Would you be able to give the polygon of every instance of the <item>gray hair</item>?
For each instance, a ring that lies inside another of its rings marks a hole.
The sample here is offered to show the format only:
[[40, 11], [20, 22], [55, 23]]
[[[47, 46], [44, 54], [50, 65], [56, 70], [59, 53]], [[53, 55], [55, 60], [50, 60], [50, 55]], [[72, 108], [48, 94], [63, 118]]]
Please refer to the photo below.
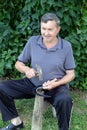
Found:
[[48, 13], [44, 14], [41, 18], [41, 22], [47, 23], [49, 21], [55, 21], [58, 26], [60, 25], [60, 19], [53, 13]]

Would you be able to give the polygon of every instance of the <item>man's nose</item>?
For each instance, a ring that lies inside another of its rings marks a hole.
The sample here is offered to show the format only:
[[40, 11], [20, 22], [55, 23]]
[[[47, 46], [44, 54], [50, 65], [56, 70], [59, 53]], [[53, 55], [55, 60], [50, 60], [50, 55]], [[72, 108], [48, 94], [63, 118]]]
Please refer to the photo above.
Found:
[[45, 30], [45, 35], [47, 35], [49, 33], [48, 30]]

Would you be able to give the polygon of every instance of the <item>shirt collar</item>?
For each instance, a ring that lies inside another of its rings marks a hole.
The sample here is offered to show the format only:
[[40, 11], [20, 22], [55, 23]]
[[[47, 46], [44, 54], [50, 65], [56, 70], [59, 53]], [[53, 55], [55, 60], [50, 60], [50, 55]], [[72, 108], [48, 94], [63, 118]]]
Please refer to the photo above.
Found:
[[[58, 43], [52, 48], [48, 50], [52, 51], [55, 51], [59, 49], [62, 49], [62, 40], [58, 35]], [[46, 48], [43, 43], [42, 40], [42, 36], [40, 36], [37, 43], [39, 45], [43, 48], [46, 49]]]

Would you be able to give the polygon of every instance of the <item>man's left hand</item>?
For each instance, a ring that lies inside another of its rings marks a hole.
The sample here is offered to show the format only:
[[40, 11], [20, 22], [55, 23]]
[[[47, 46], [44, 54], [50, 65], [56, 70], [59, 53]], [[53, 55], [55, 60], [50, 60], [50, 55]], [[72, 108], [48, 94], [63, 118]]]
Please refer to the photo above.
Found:
[[43, 83], [43, 89], [46, 90], [50, 90], [54, 88], [56, 84], [57, 79], [56, 78], [50, 81], [48, 79], [48, 81]]

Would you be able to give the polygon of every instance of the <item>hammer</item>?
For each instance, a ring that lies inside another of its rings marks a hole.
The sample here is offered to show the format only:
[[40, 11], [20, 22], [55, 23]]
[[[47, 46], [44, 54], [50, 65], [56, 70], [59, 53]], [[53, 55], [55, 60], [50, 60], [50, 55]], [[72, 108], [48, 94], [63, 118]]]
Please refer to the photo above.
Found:
[[[41, 66], [38, 64], [36, 64], [36, 76], [38, 76], [40, 81], [44, 80], [43, 79], [43, 74]], [[39, 86], [41, 87], [36, 88], [36, 93], [38, 96], [42, 96], [47, 98], [51, 97], [51, 96], [44, 94], [44, 91], [43, 86]]]
[[[42, 70], [39, 64], [36, 64], [36, 73], [35, 77], [38, 76], [40, 81], [43, 80], [43, 75]], [[23, 78], [27, 77], [25, 76], [24, 74]]]
[[[52, 96], [46, 95], [44, 94], [44, 90], [42, 86], [41, 86], [37, 88], [36, 89], [36, 93], [38, 96], [42, 96], [48, 98]], [[35, 75], [39, 76], [39, 79], [40, 81], [43, 80], [43, 73], [41, 68], [40, 65], [36, 64], [37, 74]]]

